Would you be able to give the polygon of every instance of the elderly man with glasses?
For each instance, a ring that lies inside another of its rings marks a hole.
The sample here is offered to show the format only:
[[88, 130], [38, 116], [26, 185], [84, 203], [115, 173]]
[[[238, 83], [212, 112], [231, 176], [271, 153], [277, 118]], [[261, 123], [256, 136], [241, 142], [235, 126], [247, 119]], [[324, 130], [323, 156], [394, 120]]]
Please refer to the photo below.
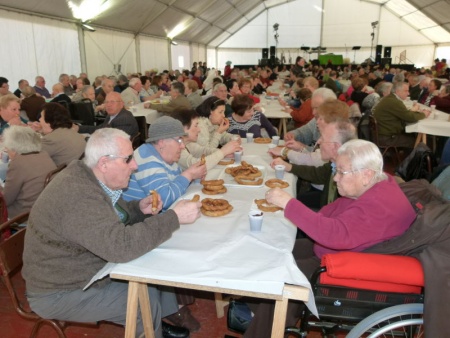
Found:
[[120, 94], [116, 92], [111, 92], [106, 96], [104, 104], [107, 116], [103, 123], [99, 125], [95, 126], [89, 126], [85, 125], [79, 126], [74, 126], [75, 130], [77, 128], [79, 133], [85, 133], [92, 134], [95, 130], [103, 128], [116, 128], [124, 131], [131, 137], [137, 134], [139, 130], [139, 128], [136, 120], [132, 113], [124, 108], [124, 103]]
[[[147, 196], [141, 200], [126, 202], [121, 199], [122, 189], [127, 186], [131, 173], [138, 168], [133, 156], [132, 145], [127, 134], [115, 128], [106, 128], [94, 132], [87, 144], [83, 161], [72, 161], [69, 166], [56, 176], [46, 188], [34, 205], [30, 215], [25, 241], [23, 275], [26, 281], [27, 295], [31, 308], [42, 317], [77, 322], [110, 321], [124, 326], [126, 320], [128, 284], [107, 278], [97, 281], [87, 289], [83, 289], [95, 274], [109, 262], [117, 263], [130, 261], [157, 247], [170, 238], [180, 225], [194, 222], [200, 215], [200, 203], [182, 201], [163, 214], [159, 214], [163, 204], [159, 198], [157, 210], [152, 209], [153, 196]], [[178, 312], [175, 294], [169, 289], [161, 290], [155, 287], [149, 287], [154, 325], [156, 337], [189, 337], [189, 330], [161, 322], [163, 318]], [[139, 315], [137, 330], [138, 336], [143, 333], [143, 324]]]

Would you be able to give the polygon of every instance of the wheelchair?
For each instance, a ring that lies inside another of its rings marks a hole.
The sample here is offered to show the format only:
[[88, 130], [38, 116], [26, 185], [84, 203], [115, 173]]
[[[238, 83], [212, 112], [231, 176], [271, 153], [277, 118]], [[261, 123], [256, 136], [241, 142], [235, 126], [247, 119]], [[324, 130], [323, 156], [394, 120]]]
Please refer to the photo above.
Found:
[[316, 328], [321, 330], [323, 337], [331, 338], [348, 331], [346, 338], [369, 337], [424, 337], [423, 316], [424, 289], [423, 272], [419, 261], [411, 257], [348, 252], [324, 255], [321, 265], [311, 277], [311, 283], [320, 320], [307, 309], [304, 310], [299, 328], [295, 327], [286, 327], [285, 332], [285, 338], [298, 337], [307, 337], [309, 330]]

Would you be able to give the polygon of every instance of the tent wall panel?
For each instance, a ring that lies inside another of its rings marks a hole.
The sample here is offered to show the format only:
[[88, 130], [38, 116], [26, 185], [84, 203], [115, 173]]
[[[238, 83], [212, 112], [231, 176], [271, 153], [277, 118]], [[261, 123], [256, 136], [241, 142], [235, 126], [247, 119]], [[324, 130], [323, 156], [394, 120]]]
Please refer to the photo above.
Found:
[[59, 74], [64, 73], [79, 75], [81, 67], [77, 27], [70, 23], [17, 13], [0, 10], [0, 25], [4, 34], [2, 34], [2, 53], [0, 53], [0, 76], [6, 77], [9, 81], [11, 91], [16, 90], [19, 79], [26, 79], [33, 86], [36, 75], [43, 75], [50, 91], [52, 85], [58, 82]]
[[161, 71], [169, 68], [169, 41], [166, 39], [156, 38], [154, 37], [140, 36], [140, 48], [141, 70], [143, 74], [146, 70], [155, 69]]
[[90, 78], [97, 75], [117, 75], [114, 71], [114, 64], [121, 64], [121, 73], [123, 74], [132, 73], [137, 71], [136, 56], [136, 52], [134, 36], [131, 34], [115, 31], [99, 29], [94, 32], [85, 32], [85, 43], [86, 49], [87, 71]]

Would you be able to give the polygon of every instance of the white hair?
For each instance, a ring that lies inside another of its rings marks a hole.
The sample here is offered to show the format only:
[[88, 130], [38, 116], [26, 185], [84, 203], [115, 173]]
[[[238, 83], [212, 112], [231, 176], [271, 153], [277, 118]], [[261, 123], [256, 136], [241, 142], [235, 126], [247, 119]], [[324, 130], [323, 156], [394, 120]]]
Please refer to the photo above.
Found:
[[352, 170], [356, 170], [367, 169], [372, 170], [375, 174], [373, 179], [375, 184], [376, 183], [383, 180], [387, 178], [383, 171], [383, 158], [381, 153], [378, 147], [374, 143], [364, 140], [360, 139], [356, 139], [345, 142], [338, 150], [338, 155], [342, 155], [347, 156], [350, 160], [352, 166]]
[[139, 81], [140, 83], [140, 79], [138, 78], [131, 78], [129, 81], [129, 85], [130, 87], [134, 87]]
[[39, 135], [30, 128], [25, 126], [16, 126], [12, 125], [3, 132], [3, 146], [6, 148], [19, 154], [24, 154], [34, 152], [41, 152], [41, 139]]
[[130, 140], [129, 135], [123, 131], [115, 128], [103, 128], [95, 131], [91, 136], [86, 144], [84, 162], [88, 167], [93, 168], [96, 166], [100, 158], [106, 155], [119, 155], [120, 150], [119, 148], [118, 139], [123, 139]]
[[337, 97], [336, 95], [331, 89], [322, 87], [315, 90], [312, 95], [312, 98], [317, 97], [319, 96], [323, 98], [323, 100], [332, 99], [337, 99]]

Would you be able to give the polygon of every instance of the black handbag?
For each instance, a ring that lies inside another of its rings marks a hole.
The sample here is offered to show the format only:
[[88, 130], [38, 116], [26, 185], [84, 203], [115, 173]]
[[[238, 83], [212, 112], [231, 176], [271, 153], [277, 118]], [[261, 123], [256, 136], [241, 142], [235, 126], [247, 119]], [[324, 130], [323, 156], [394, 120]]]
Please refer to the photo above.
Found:
[[235, 299], [230, 299], [228, 311], [227, 316], [227, 325], [229, 330], [235, 331], [239, 333], [244, 333], [247, 329], [252, 319], [252, 314], [250, 309], [246, 303], [234, 300]]

